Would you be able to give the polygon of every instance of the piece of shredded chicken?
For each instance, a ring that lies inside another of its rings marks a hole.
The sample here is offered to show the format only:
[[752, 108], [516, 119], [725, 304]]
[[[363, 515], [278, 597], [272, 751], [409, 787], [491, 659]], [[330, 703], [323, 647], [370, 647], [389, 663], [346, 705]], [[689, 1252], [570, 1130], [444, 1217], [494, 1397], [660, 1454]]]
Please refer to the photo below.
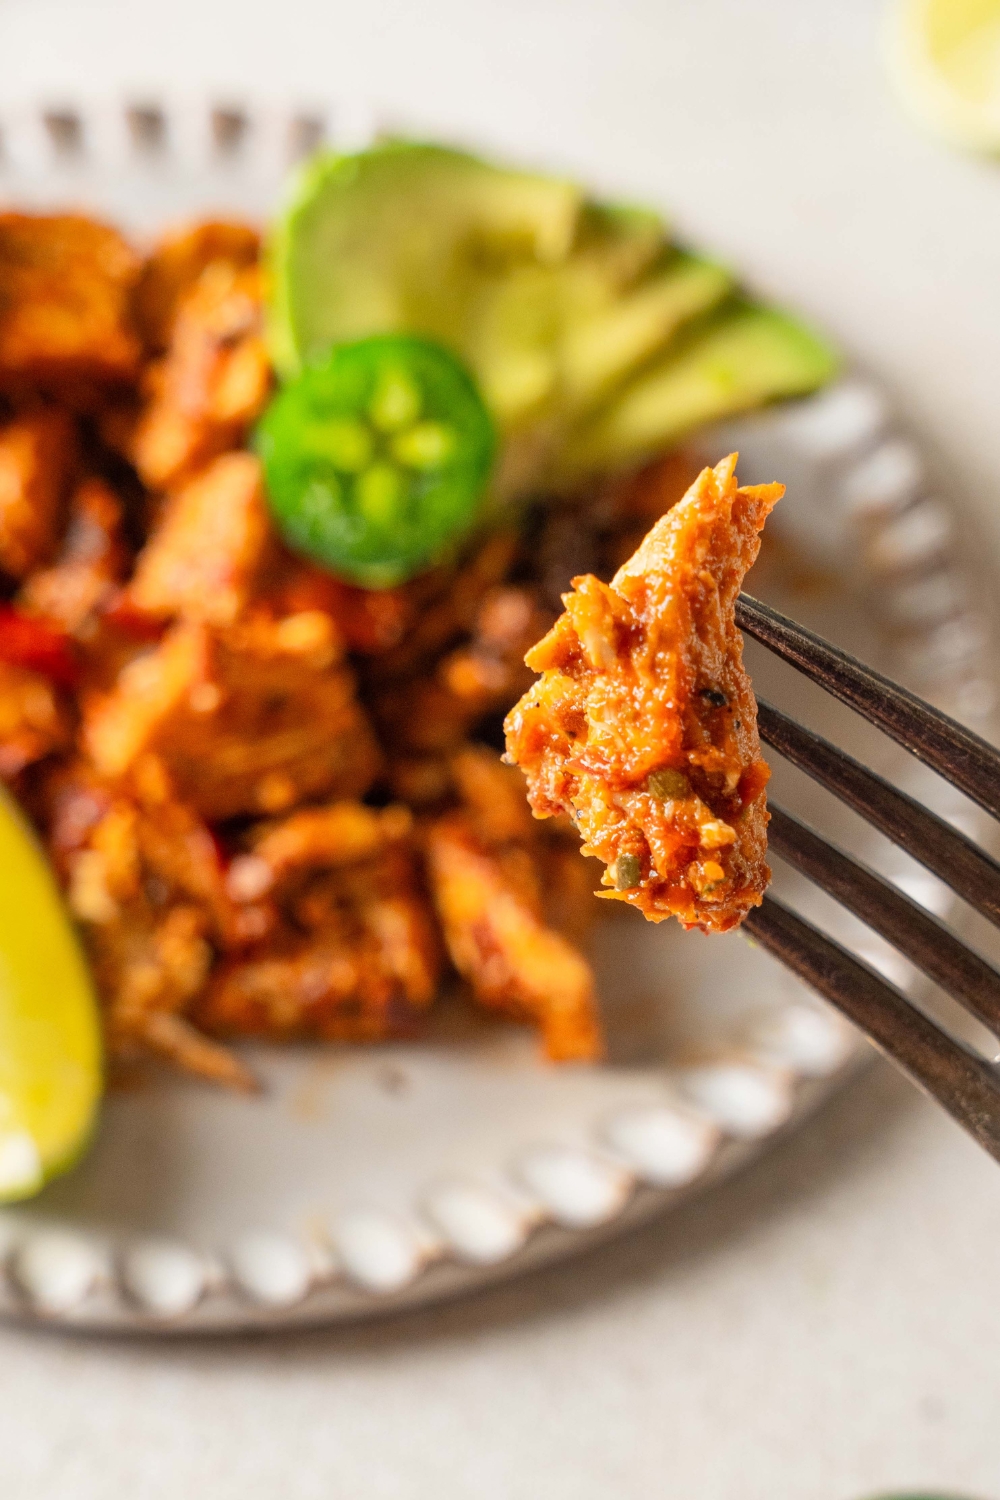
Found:
[[762, 758], [753, 690], [742, 660], [742, 643], [733, 612], [744, 575], [757, 557], [765, 518], [784, 491], [779, 483], [737, 488], [735, 453], [699, 475], [682, 500], [657, 522], [608, 587], [591, 574], [575, 578], [573, 591], [563, 596], [566, 611], [525, 659], [541, 676], [506, 718], [508, 756], [526, 773], [532, 807], [538, 817], [568, 812], [583, 838], [583, 852], [605, 862], [605, 895], [637, 906], [652, 921], [676, 915], [684, 926], [719, 932], [735, 927], [761, 899], [770, 879], [766, 850], [768, 768]]

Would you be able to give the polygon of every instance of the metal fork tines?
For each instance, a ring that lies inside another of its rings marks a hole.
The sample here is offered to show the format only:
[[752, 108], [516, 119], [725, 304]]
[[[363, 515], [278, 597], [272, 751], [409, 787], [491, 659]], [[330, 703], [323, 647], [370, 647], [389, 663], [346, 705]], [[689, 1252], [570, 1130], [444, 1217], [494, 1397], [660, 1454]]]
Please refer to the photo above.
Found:
[[[772, 896], [746, 918], [745, 931], [851, 1019], [879, 1048], [935, 1099], [995, 1157], [1000, 1161], [1000, 1069], [937, 1026], [896, 987]], [[768, 606], [741, 594], [735, 613], [740, 628], [854, 709], [994, 816], [1000, 818], [1000, 753], [984, 739]], [[939, 920], [889, 882], [771, 803], [770, 848], [894, 946], [1000, 1039], [1000, 973], [963, 943]], [[981, 914], [1000, 927], [1000, 865], [971, 839], [830, 743], [761, 700], [758, 719], [761, 738], [914, 857]]]

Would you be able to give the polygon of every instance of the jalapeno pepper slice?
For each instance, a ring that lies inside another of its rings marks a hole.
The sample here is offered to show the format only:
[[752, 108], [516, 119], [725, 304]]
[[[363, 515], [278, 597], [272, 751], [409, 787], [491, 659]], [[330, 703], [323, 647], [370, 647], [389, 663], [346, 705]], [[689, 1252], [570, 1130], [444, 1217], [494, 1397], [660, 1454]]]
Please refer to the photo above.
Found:
[[391, 587], [434, 563], [476, 522], [497, 448], [493, 423], [470, 373], [454, 355], [435, 343], [413, 336], [382, 335], [335, 346], [277, 394], [257, 428], [256, 445], [263, 462], [270, 505], [278, 528], [290, 547], [313, 558], [341, 577], [370, 588]]

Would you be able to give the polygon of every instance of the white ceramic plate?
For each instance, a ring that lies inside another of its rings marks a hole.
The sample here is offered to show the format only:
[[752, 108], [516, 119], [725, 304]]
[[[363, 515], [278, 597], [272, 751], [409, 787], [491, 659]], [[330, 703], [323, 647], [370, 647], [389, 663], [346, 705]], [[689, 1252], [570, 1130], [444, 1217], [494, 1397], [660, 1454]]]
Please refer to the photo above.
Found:
[[[185, 1331], [270, 1327], [343, 1319], [454, 1294], [575, 1251], [706, 1188], [811, 1112], [867, 1053], [848, 1026], [740, 935], [708, 939], [616, 909], [599, 927], [593, 950], [610, 1037], [610, 1063], [599, 1069], [545, 1067], [526, 1031], [476, 1020], [445, 999], [425, 1040], [376, 1048], [247, 1048], [267, 1092], [249, 1100], [175, 1076], [108, 1099], [99, 1136], [85, 1163], [30, 1203], [0, 1212], [0, 1312], [89, 1329]], [[789, 486], [750, 588], [982, 729], [994, 699], [984, 633], [952, 549], [957, 512], [871, 382], [855, 376], [814, 398], [704, 435], [707, 460], [739, 446], [743, 482], [780, 478]], [[186, 105], [37, 110], [0, 121], [0, 199], [35, 205], [81, 203], [142, 231], [211, 208], [265, 214], [290, 156], [326, 133], [322, 114]], [[970, 805], [750, 643], [747, 653], [758, 689], [975, 832]], [[789, 768], [777, 765], [774, 784], [782, 800], [880, 868], [937, 911], [946, 909], [944, 889]], [[906, 988], [916, 983], [907, 965], [861, 926], [778, 869], [784, 896]], [[355, 145], [368, 125], [356, 110], [349, 130], [332, 134]]]

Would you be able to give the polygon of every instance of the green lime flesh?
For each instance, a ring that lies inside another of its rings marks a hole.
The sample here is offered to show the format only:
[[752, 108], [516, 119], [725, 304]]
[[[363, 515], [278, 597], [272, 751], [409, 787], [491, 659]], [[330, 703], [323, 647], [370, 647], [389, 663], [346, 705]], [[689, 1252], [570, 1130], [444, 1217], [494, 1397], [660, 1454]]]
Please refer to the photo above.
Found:
[[102, 1088], [102, 1050], [98, 1007], [88, 968], [46, 858], [10, 797], [0, 789], [0, 866], [4, 901], [0, 913], [0, 1202], [32, 1196], [47, 1180], [72, 1166], [85, 1149], [94, 1127]]
[[427, 340], [404, 335], [385, 335], [336, 346], [280, 389], [257, 428], [255, 443], [263, 461], [270, 507], [286, 543], [352, 582], [376, 589], [395, 585], [439, 560], [466, 535], [479, 519], [497, 445], [493, 423], [471, 375], [451, 352]]

